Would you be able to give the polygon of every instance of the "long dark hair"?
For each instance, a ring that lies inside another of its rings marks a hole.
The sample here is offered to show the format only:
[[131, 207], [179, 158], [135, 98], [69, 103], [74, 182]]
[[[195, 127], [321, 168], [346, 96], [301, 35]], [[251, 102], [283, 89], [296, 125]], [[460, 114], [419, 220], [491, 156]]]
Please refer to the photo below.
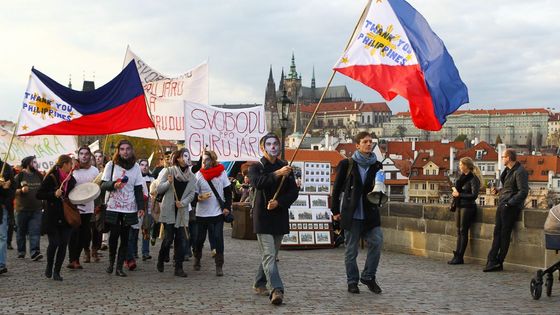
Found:
[[56, 162], [54, 166], [50, 169], [49, 170], [46, 175], [47, 176], [51, 174], [57, 169], [63, 167], [61, 166], [69, 162], [72, 163], [72, 159], [69, 155], [63, 154], [58, 157]]

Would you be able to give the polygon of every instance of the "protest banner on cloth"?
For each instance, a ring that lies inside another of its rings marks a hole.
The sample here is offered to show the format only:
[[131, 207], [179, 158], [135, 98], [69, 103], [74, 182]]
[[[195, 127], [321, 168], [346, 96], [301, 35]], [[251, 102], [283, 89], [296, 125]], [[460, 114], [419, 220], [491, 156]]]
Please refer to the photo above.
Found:
[[[198, 66], [182, 74], [175, 76], [169, 76], [161, 73], [155, 70], [151, 67], [128, 48], [125, 58], [125, 63], [134, 60], [145, 91], [146, 98], [155, 127], [158, 131], [160, 139], [171, 140], [184, 140], [184, 128], [183, 101], [188, 101], [201, 104], [208, 104], [208, 64], [204, 62]], [[124, 133], [125, 135], [152, 139], [158, 138], [153, 128], [146, 128]]]
[[[72, 136], [62, 136], [40, 135], [36, 136], [15, 136], [12, 147], [6, 161], [13, 166], [20, 164], [23, 158], [30, 156], [36, 156], [39, 170], [46, 171], [54, 165], [58, 157], [63, 154], [68, 154], [76, 151], [78, 147], [76, 137]], [[2, 152], [2, 159], [8, 149], [9, 143], [13, 135], [12, 131], [5, 128], [0, 127], [0, 152]]]
[[241, 109], [233, 109], [221, 108], [189, 102], [185, 102], [184, 112], [185, 114], [185, 147], [190, 151], [193, 160], [198, 160], [203, 149], [207, 146], [209, 150], [215, 151], [220, 161], [257, 161], [262, 155], [259, 150], [259, 141], [267, 132], [264, 107], [262, 105]]

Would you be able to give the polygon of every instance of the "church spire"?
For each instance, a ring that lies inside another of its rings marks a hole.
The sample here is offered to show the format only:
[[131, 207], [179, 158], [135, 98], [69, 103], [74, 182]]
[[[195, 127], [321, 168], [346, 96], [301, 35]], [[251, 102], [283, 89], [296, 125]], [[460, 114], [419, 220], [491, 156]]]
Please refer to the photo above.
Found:
[[298, 79], [298, 75], [296, 70], [295, 59], [294, 52], [292, 52], [292, 56], [291, 61], [290, 71], [288, 75], [288, 78], [291, 79]]
[[279, 90], [281, 93], [284, 89], [284, 80], [285, 78], [283, 66], [282, 68], [281, 77], [279, 85]]
[[311, 83], [311, 88], [314, 89], [316, 88], [315, 74], [314, 67], [313, 65], [313, 69]]

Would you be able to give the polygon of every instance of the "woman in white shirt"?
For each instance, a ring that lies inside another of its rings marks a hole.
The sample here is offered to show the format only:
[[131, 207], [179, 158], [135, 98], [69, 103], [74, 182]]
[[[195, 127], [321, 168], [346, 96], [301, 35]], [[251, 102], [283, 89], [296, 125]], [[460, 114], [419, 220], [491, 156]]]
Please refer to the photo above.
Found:
[[232, 197], [232, 193], [229, 179], [223, 165], [218, 163], [216, 153], [212, 151], [204, 151], [202, 158], [202, 168], [196, 173], [197, 183], [198, 203], [196, 209], [197, 232], [196, 243], [193, 253], [195, 258], [194, 265], [194, 270], [200, 270], [200, 264], [203, 246], [206, 239], [206, 234], [213, 238], [216, 245], [215, 263], [217, 276], [223, 276], [224, 250], [223, 230], [224, 216], [229, 214], [231, 209]]

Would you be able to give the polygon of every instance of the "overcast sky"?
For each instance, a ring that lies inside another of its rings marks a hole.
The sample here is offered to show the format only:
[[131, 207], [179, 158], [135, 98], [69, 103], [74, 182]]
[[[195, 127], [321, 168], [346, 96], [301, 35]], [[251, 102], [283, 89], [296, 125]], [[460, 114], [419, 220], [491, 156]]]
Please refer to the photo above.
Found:
[[[291, 54], [295, 53], [297, 69], [305, 85], [309, 87], [314, 65], [318, 86], [324, 86], [332, 73], [332, 67], [340, 55], [367, 0], [290, 0], [276, 1], [238, 0], [218, 1], [214, 0], [122, 1], [23, 1], [3, 1], [0, 13], [0, 119], [16, 119], [31, 68], [35, 67], [60, 83], [67, 84], [71, 74], [74, 89], [81, 89], [84, 76], [88, 81], [94, 78], [97, 88], [111, 79], [121, 70], [127, 44], [153, 68], [167, 74], [179, 74], [208, 59], [210, 76], [210, 103], [263, 103], [267, 77], [271, 64], [275, 81], [279, 82], [281, 68], [289, 69]], [[424, 16], [444, 42], [469, 90], [471, 103], [461, 108], [489, 108], [554, 107], [559, 111], [560, 60], [560, 2], [541, 0], [527, 1], [517, 0], [467, 1], [445, 0], [409, 0], [411, 4]], [[333, 85], [345, 84], [354, 98], [370, 102], [383, 101], [378, 93], [337, 73]], [[408, 109], [407, 103], [401, 98], [388, 103], [394, 113]]]

